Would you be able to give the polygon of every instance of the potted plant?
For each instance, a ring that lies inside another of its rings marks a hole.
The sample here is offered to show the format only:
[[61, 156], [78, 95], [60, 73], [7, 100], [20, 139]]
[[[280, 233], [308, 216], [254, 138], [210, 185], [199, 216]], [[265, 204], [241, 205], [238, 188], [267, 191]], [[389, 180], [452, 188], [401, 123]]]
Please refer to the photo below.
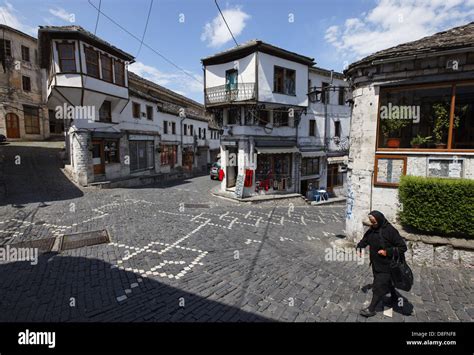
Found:
[[[433, 133], [435, 140], [435, 145], [437, 149], [445, 149], [447, 146], [447, 144], [443, 142], [445, 132], [449, 130], [450, 125], [449, 108], [449, 103], [437, 103], [433, 105], [434, 115], [434, 124]], [[454, 120], [454, 128], [459, 128], [460, 117], [455, 115]], [[460, 111], [464, 111], [463, 107]]]
[[392, 148], [399, 148], [400, 144], [401, 129], [407, 125], [409, 121], [405, 119], [394, 119], [386, 119], [382, 120], [382, 130], [383, 134], [386, 139], [386, 143], [387, 147]]
[[424, 144], [428, 143], [432, 138], [431, 136], [423, 137], [419, 135], [418, 135], [412, 139], [410, 143], [413, 148], [419, 148]]

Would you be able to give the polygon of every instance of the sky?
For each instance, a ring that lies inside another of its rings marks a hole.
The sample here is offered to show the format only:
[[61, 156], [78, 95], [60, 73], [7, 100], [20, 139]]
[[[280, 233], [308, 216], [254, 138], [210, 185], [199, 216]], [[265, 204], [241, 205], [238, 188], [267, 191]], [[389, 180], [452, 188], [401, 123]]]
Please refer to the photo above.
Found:
[[[218, 11], [214, 0], [45, 0], [41, 1], [25, 0], [0, 0], [0, 22], [37, 37], [38, 25], [79, 25], [134, 56], [136, 61], [128, 68], [133, 72], [199, 102], [203, 103], [203, 72], [200, 59], [235, 46], [234, 42]], [[271, 44], [314, 58], [319, 67], [341, 71], [349, 64], [374, 52], [402, 43], [418, 39], [437, 32], [474, 21], [474, 0], [217, 0], [238, 45], [253, 39], [259, 39]], [[126, 32], [106, 17], [107, 15], [126, 30]], [[97, 19], [99, 3], [102, 14]], [[139, 44], [142, 37], [144, 45]], [[146, 26], [149, 11], [149, 20]]]

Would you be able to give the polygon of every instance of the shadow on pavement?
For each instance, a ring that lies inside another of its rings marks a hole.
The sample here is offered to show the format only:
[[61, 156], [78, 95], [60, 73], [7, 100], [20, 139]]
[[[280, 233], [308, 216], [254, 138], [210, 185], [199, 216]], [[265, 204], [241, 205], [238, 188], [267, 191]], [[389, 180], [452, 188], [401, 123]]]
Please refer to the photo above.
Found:
[[[38, 254], [38, 264], [33, 266], [29, 261], [23, 261], [0, 264], [0, 322], [91, 322], [137, 322], [174, 321], [178, 322], [215, 321], [230, 321], [263, 322], [272, 320], [242, 310], [180, 289], [150, 278], [142, 278], [137, 274], [115, 268], [111, 268], [111, 264], [98, 259], [69, 256], [54, 253]], [[127, 296], [125, 300], [119, 302], [116, 297], [122, 297]]]
[[26, 204], [39, 202], [44, 207], [48, 201], [57, 201], [73, 199], [83, 196], [83, 192], [62, 173], [61, 169], [63, 164], [59, 157], [60, 148], [55, 148], [39, 146], [10, 145], [0, 147], [0, 153], [3, 157], [3, 163], [0, 163], [0, 180], [3, 190], [3, 195], [0, 201], [0, 206], [10, 204], [17, 208], [21, 208]]

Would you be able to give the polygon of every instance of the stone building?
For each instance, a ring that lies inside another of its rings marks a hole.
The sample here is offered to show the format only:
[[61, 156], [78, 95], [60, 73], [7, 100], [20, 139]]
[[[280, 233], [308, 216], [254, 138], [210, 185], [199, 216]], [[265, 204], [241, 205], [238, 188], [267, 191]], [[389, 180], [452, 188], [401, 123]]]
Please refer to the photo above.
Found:
[[[28, 139], [35, 140], [49, 138], [50, 132], [48, 114], [46, 89], [44, 85], [45, 79], [45, 71], [40, 69], [38, 60], [37, 43], [36, 38], [5, 25], [0, 25], [0, 60], [1, 64], [0, 73], [0, 134], [4, 135], [9, 139]], [[59, 128], [53, 127], [53, 132], [63, 133]]]
[[223, 131], [221, 139], [221, 165], [225, 174], [220, 191], [235, 191], [238, 179], [246, 176], [245, 183], [237, 193], [238, 197], [245, 197], [261, 193], [286, 193], [299, 191], [298, 175], [300, 158], [297, 146], [297, 123], [302, 113], [308, 107], [308, 67], [314, 64], [313, 59], [271, 45], [258, 40], [254, 40], [228, 50], [203, 59], [205, 85], [205, 105], [208, 112], [212, 112]]
[[371, 209], [379, 209], [393, 222], [400, 208], [397, 187], [401, 175], [431, 176], [474, 179], [474, 23], [470, 23], [419, 40], [403, 44], [378, 52], [350, 65], [345, 73], [352, 87], [353, 102], [349, 162], [349, 181], [346, 217], [346, 233], [351, 238], [361, 238], [363, 231], [362, 221]]
[[350, 94], [348, 85], [344, 78], [343, 74], [317, 67], [310, 67], [309, 71], [308, 94], [309, 102], [307, 110], [301, 117], [298, 127], [297, 140], [301, 155], [300, 193], [305, 196], [309, 186], [327, 190], [332, 196], [345, 196], [347, 179], [346, 173], [349, 145], [350, 118], [351, 108], [349, 102]]
[[202, 105], [128, 71], [126, 66], [134, 60], [133, 56], [110, 44], [78, 26], [41, 26], [38, 37], [41, 66], [47, 73], [48, 106], [55, 116], [63, 119], [66, 127], [66, 147], [69, 160], [65, 168], [72, 178], [81, 185], [100, 184], [113, 184], [117, 186], [127, 186], [153, 182], [169, 175], [206, 170], [209, 162], [208, 118]]

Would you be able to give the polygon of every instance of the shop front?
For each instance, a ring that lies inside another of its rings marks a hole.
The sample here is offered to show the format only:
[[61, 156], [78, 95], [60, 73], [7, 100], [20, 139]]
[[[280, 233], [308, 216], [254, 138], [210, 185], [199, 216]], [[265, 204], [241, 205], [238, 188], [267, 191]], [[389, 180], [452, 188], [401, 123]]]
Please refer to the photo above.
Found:
[[260, 194], [294, 192], [295, 190], [294, 169], [295, 155], [300, 151], [295, 147], [256, 147], [257, 153], [257, 161], [255, 175], [255, 192]]

